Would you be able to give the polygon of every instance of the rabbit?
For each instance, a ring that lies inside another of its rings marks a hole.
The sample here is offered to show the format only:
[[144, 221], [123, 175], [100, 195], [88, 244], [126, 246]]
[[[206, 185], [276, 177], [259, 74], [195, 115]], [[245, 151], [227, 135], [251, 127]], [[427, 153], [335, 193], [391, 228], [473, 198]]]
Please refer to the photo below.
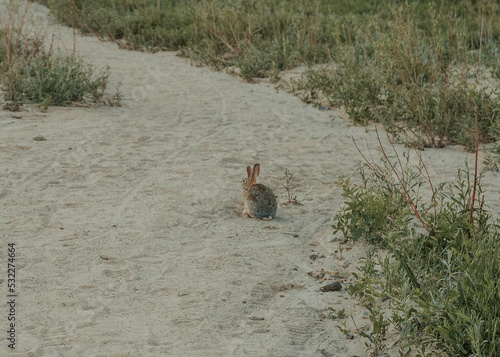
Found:
[[277, 208], [277, 203], [276, 198], [272, 190], [268, 187], [262, 184], [257, 184], [256, 181], [260, 171], [260, 166], [258, 163], [254, 165], [253, 169], [248, 165], [247, 170], [248, 178], [244, 179], [242, 185], [244, 205], [244, 213], [250, 217], [257, 218], [264, 220], [271, 220], [276, 216]]

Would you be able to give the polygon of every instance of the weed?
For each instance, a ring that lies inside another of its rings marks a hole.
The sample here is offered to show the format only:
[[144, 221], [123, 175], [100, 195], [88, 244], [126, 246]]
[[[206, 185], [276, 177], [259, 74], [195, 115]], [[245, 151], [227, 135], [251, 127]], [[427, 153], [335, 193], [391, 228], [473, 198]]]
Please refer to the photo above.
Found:
[[335, 319], [344, 319], [347, 315], [345, 311], [345, 309], [341, 309], [337, 310], [331, 307], [329, 307], [329, 314], [330, 318]]
[[0, 58], [0, 73], [5, 99], [10, 102], [19, 103], [33, 102], [38, 103], [42, 109], [46, 110], [49, 105], [66, 105], [72, 102], [87, 99], [97, 102], [102, 100], [110, 72], [108, 67], [98, 72], [94, 67], [80, 59], [73, 56], [55, 55], [51, 45], [48, 50], [44, 50], [44, 38], [30, 35], [32, 26], [27, 17], [29, 6], [13, 8], [9, 2], [7, 21], [1, 23], [0, 36], [2, 40], [0, 46], [0, 53], [6, 54]]
[[343, 335], [348, 339], [352, 339], [354, 338], [354, 334], [353, 333], [347, 326], [347, 321], [343, 320], [340, 326], [338, 325], [336, 326]]
[[450, 142], [463, 144], [472, 151], [474, 144], [474, 126], [468, 101], [471, 96], [478, 105], [480, 140], [490, 142], [500, 138], [498, 82], [498, 41], [500, 37], [500, 4], [495, 0], [426, 2], [374, 1], [283, 0], [246, 1], [195, 0], [188, 2], [177, 0], [87, 0], [38, 0], [50, 7], [59, 20], [82, 31], [115, 41], [123, 48], [156, 51], [162, 49], [179, 50], [178, 55], [189, 57], [196, 65], [207, 65], [217, 70], [238, 66], [241, 77], [250, 82], [253, 78], [268, 77], [275, 82], [279, 80], [281, 71], [305, 64], [311, 67], [300, 81], [290, 84], [290, 90], [307, 102], [343, 108], [355, 123], [365, 125], [370, 121], [380, 122], [396, 138], [407, 141], [407, 145], [441, 147]]
[[372, 323], [372, 332], [368, 334], [364, 332], [360, 332], [360, 336], [365, 338], [369, 340], [369, 343], [365, 343], [366, 348], [372, 351], [373, 356], [377, 356], [383, 351], [387, 349], [387, 347], [384, 342], [386, 335], [387, 329], [390, 324], [390, 322], [384, 319], [384, 317], [379, 306], [376, 308], [369, 306], [365, 306], [369, 312], [369, 318]]
[[107, 104], [112, 107], [121, 107], [121, 101], [123, 98], [123, 96], [120, 90], [121, 82], [119, 82], [115, 87], [116, 92], [115, 93], [112, 97], [107, 99]]
[[339, 249], [338, 247], [339, 255], [339, 260], [343, 260], [343, 253], [344, 249], [343, 242], [339, 242]]
[[10, 101], [31, 102], [39, 102], [43, 108], [49, 105], [66, 105], [75, 101], [81, 101], [86, 97], [96, 102], [101, 100], [106, 86], [109, 73], [109, 67], [103, 70], [94, 77], [95, 69], [91, 66], [78, 59], [69, 57], [37, 56], [24, 65], [24, 68], [12, 67], [16, 73], [7, 84], [5, 93], [6, 99]]
[[494, 171], [499, 171], [500, 169], [500, 146], [496, 146], [487, 150], [485, 153], [485, 157], [483, 161], [483, 164], [485, 164], [487, 170]]
[[[361, 303], [367, 308], [374, 330], [370, 333], [359, 333], [369, 341], [367, 346], [375, 354], [383, 349], [383, 338], [388, 327], [392, 325], [401, 332], [400, 345], [402, 355], [407, 355], [416, 348], [423, 357], [438, 349], [450, 355], [497, 356], [500, 350], [500, 303], [496, 297], [500, 292], [500, 285], [497, 278], [500, 273], [499, 223], [493, 221], [486, 207], [481, 185], [484, 173], [477, 170], [478, 130], [476, 126], [476, 153], [474, 169], [459, 169], [456, 181], [448, 185], [433, 185], [425, 166], [417, 152], [415, 152], [420, 163], [417, 170], [408, 165], [403, 165], [397, 153], [391, 160], [379, 140], [380, 150], [382, 154], [382, 165], [365, 161], [372, 173], [369, 177], [361, 170], [365, 188], [353, 188], [346, 180], [341, 182], [348, 207], [337, 216], [335, 229], [347, 238], [353, 239], [354, 223], [361, 222], [366, 232], [376, 231], [379, 225], [373, 224], [369, 211], [359, 210], [360, 202], [369, 206], [391, 190], [400, 196], [398, 214], [404, 216], [396, 222], [389, 231], [380, 230], [379, 242], [387, 247], [388, 255], [375, 254], [375, 250], [370, 250], [358, 273], [352, 274], [357, 280], [347, 289], [350, 294], [359, 298]], [[380, 304], [387, 298], [393, 315], [387, 319]], [[430, 194], [424, 195], [424, 184], [428, 186], [426, 190]]]
[[393, 188], [387, 185], [369, 185], [369, 179], [364, 174], [364, 168], [360, 166], [359, 170], [363, 177], [363, 181], [364, 187], [357, 187], [351, 184], [349, 178], [339, 177], [339, 185], [343, 188], [343, 192], [342, 196], [347, 199], [344, 206], [334, 219], [335, 223], [333, 224], [334, 234], [341, 232], [344, 238], [356, 241], [360, 239], [364, 239], [377, 243], [383, 243], [383, 237], [392, 234], [403, 234], [399, 232], [394, 232], [393, 227], [404, 226], [408, 224], [407, 208], [404, 206], [403, 201], [397, 191]]
[[292, 186], [291, 182], [293, 177], [293, 174], [288, 170], [290, 169], [286, 169], [284, 175], [284, 177], [280, 179], [286, 181], [283, 185], [287, 192], [288, 201], [287, 204], [291, 204], [300, 205], [300, 203], [295, 195], [293, 195], [292, 191], [295, 187], [296, 186]]

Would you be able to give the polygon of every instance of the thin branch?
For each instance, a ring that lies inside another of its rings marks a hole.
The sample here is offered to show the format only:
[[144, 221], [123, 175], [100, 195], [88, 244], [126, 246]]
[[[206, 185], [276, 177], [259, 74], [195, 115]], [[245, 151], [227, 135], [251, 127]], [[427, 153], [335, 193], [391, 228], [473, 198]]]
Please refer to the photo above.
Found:
[[367, 164], [370, 168], [378, 177], [382, 179], [386, 182], [402, 196], [405, 201], [412, 210], [418, 219], [429, 234], [431, 234], [431, 230], [427, 224], [423, 219], [420, 214], [407, 189], [403, 181], [401, 181], [400, 177], [388, 158], [382, 145], [377, 129], [376, 129], [378, 141], [383, 154], [386, 161], [389, 165], [391, 169], [395, 174], [400, 184], [404, 191], [402, 191], [390, 180], [373, 164], [371, 163], [361, 151], [353, 137], [352, 139], [356, 148]]
[[[402, 164], [398, 153], [392, 141], [390, 139], [389, 142], [395, 154], [399, 164], [401, 171], [403, 182], [406, 180], [405, 176], [405, 172], [404, 172]], [[378, 131], [376, 126], [377, 135], [378, 137]]]
[[472, 200], [471, 204], [470, 211], [469, 223], [472, 224], [473, 218], [474, 207], [477, 185], [477, 179], [478, 157], [478, 140], [479, 142], [478, 133], [478, 118], [477, 107], [475, 103], [473, 107], [472, 106], [472, 101], [470, 97], [469, 98], [469, 102], [473, 110], [475, 114], [475, 161], [474, 180], [473, 189]]
[[415, 206], [405, 185], [403, 180], [400, 177], [397, 171], [392, 164], [389, 159], [385, 151], [381, 142], [377, 127], [375, 125], [376, 136], [377, 134], [377, 139], [379, 143], [379, 145], [386, 161], [389, 165], [391, 169], [394, 173], [405, 192], [406, 197], [411, 201], [413, 207], [414, 206]]
[[433, 217], [433, 228], [435, 228], [437, 213], [436, 193], [434, 190], [433, 185], [433, 184], [424, 161], [423, 160], [419, 152], [415, 149], [414, 149], [419, 158], [419, 160], [422, 164], [426, 174], [426, 178], [430, 186], [432, 193], [433, 208], [434, 212]]

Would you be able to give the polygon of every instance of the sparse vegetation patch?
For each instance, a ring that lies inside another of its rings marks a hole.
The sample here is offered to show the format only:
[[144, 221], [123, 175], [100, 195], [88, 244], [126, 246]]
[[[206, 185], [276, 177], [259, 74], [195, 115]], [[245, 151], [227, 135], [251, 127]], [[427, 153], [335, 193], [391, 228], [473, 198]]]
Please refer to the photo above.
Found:
[[6, 101], [14, 103], [39, 103], [41, 107], [46, 108], [50, 105], [65, 105], [75, 102], [86, 100], [97, 102], [102, 100], [107, 85], [110, 72], [108, 67], [98, 71], [96, 68], [71, 54], [64, 54], [54, 51], [51, 46], [47, 49], [43, 35], [37, 36], [29, 15], [29, 3], [25, 8], [21, 3], [11, 2], [6, 5], [6, 15], [0, 23], [0, 79], [4, 95]]
[[386, 248], [384, 252], [371, 248], [358, 273], [353, 274], [357, 281], [346, 289], [367, 308], [372, 325], [372, 332], [359, 332], [374, 356], [385, 350], [385, 339], [389, 328], [400, 334], [399, 346], [401, 355], [406, 356], [415, 350], [418, 356], [430, 356], [439, 351], [455, 356], [497, 356], [500, 351], [500, 280], [499, 221], [492, 217], [486, 206], [486, 198], [481, 189], [481, 181], [485, 173], [477, 171], [477, 155], [474, 169], [458, 169], [456, 182], [434, 186], [417, 151], [413, 153], [419, 160], [419, 166], [410, 165], [394, 151], [392, 158], [380, 144], [382, 156], [380, 164], [366, 160], [366, 168], [372, 173], [368, 176], [362, 167], [360, 171], [363, 181], [363, 187], [355, 187], [345, 179], [340, 180], [346, 205], [335, 219], [334, 230], [347, 239], [368, 239]]
[[186, 1], [172, 0], [39, 0], [50, 8], [58, 20], [82, 31], [115, 41], [124, 48], [154, 51], [161, 49], [179, 50], [179, 55], [188, 57], [196, 64], [210, 66], [215, 69], [238, 67], [240, 76], [247, 80], [266, 77], [275, 82], [280, 81], [280, 72], [302, 64], [311, 67], [301, 79], [293, 83], [281, 83], [281, 88], [286, 88], [315, 105], [343, 108], [353, 122], [364, 125], [371, 121], [380, 122], [397, 139], [418, 147], [442, 147], [449, 143], [460, 143], [472, 150], [474, 125], [467, 98], [473, 97], [478, 106], [480, 138], [482, 142], [496, 141], [500, 136], [500, 99], [498, 95], [500, 32], [500, 4], [495, 0], [426, 2], [418, 1], [339, 1], [317, 0], [310, 1], [204, 0]]

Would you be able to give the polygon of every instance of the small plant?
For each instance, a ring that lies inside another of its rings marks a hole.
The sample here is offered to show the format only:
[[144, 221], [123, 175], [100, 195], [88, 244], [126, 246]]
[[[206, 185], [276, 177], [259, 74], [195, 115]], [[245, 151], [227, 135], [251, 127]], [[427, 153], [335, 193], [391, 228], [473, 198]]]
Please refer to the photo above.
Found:
[[107, 99], [107, 104], [112, 107], [121, 107], [121, 101], [123, 98], [123, 96], [120, 90], [121, 82], [119, 82], [115, 87], [116, 92], [115, 93], [112, 97]]
[[0, 76], [3, 86], [5, 99], [10, 102], [17, 103], [37, 102], [44, 111], [51, 105], [66, 105], [72, 102], [87, 99], [97, 102], [102, 100], [110, 72], [108, 67], [98, 72], [93, 66], [74, 56], [56, 55], [51, 43], [47, 51], [44, 47], [44, 38], [33, 37], [27, 17], [30, 5], [14, 7], [11, 1], [8, 6], [8, 16], [6, 21], [0, 22], [0, 54], [6, 54], [0, 58]]
[[337, 310], [331, 307], [329, 307], [329, 317], [332, 319], [343, 319], [347, 317], [347, 315], [344, 308], [342, 309]]
[[384, 342], [388, 327], [391, 323], [385, 319], [380, 305], [380, 301], [387, 297], [384, 290], [380, 291], [378, 282], [380, 273], [375, 267], [376, 263], [375, 259], [376, 253], [376, 249], [368, 249], [366, 257], [361, 259], [363, 265], [358, 269], [360, 273], [352, 273], [357, 280], [352, 285], [347, 288], [348, 293], [353, 297], [358, 297], [361, 303], [369, 312], [369, 318], [372, 323], [372, 332], [368, 333], [361, 331], [359, 332], [360, 336], [369, 340], [365, 343], [366, 348], [372, 351], [372, 356], [378, 356], [386, 347]]
[[[368, 311], [373, 328], [371, 333], [360, 332], [368, 341], [367, 346], [375, 356], [384, 349], [384, 336], [391, 325], [400, 332], [400, 354], [405, 356], [416, 350], [420, 356], [427, 356], [438, 350], [450, 355], [497, 356], [500, 350], [500, 330], [496, 328], [500, 323], [500, 302], [495, 298], [500, 292], [498, 277], [500, 273], [500, 251], [498, 244], [500, 237], [500, 221], [493, 222], [485, 204], [485, 197], [480, 185], [485, 172], [478, 172], [478, 148], [477, 109], [471, 102], [475, 116], [475, 164], [473, 169], [459, 169], [456, 181], [450, 184], [434, 185], [418, 152], [414, 152], [419, 161], [416, 171], [404, 165], [397, 151], [391, 159], [379, 140], [382, 165], [369, 161], [362, 155], [371, 171], [371, 176], [361, 171], [365, 187], [354, 189], [344, 181], [339, 182], [344, 189], [347, 208], [338, 215], [335, 230], [343, 233], [345, 238], [353, 239], [357, 226], [365, 227], [364, 232], [381, 232], [378, 243], [387, 247], [387, 254], [381, 255], [374, 249], [370, 250], [358, 272], [352, 274], [357, 279], [347, 290], [352, 296], [356, 296]], [[399, 195], [402, 200], [397, 211], [402, 217], [388, 230], [376, 230], [379, 226], [368, 220], [367, 212], [359, 209], [361, 201], [368, 205], [379, 197], [387, 198], [388, 191]], [[381, 301], [387, 301], [393, 315], [387, 319], [380, 305]], [[424, 195], [424, 184], [428, 193]]]
[[339, 249], [338, 247], [339, 255], [339, 260], [343, 260], [343, 253], [344, 249], [344, 245], [343, 243], [345, 242], [339, 242]]
[[345, 320], [343, 320], [340, 326], [336, 326], [343, 335], [348, 339], [353, 339], [354, 337], [354, 335], [352, 331], [347, 327], [347, 321]]
[[291, 182], [294, 175], [288, 170], [290, 169], [286, 169], [284, 175], [284, 177], [280, 179], [286, 181], [283, 185], [287, 192], [288, 201], [287, 204], [291, 204], [300, 205], [300, 203], [295, 195], [293, 195], [292, 190], [297, 186], [292, 186]]
[[58, 57], [45, 55], [40, 55], [26, 63], [23, 70], [8, 83], [5, 94], [7, 100], [25, 102], [40, 102], [42, 106], [55, 105], [66, 105], [72, 102], [81, 101], [85, 98], [98, 102], [102, 99], [109, 75], [109, 67], [103, 70], [95, 76], [95, 70], [91, 65], [85, 64], [82, 60], [69, 57]]
[[500, 169], [500, 146], [496, 146], [496, 147], [491, 148], [486, 151], [484, 161], [483, 159], [483, 164], [485, 165], [487, 170], [494, 171], [499, 171]]
[[387, 349], [387, 347], [384, 342], [386, 337], [387, 329], [390, 324], [390, 322], [384, 319], [384, 315], [382, 313], [382, 309], [378, 306], [375, 308], [369, 306], [365, 306], [369, 312], [369, 318], [373, 325], [372, 331], [368, 334], [364, 332], [360, 332], [360, 336], [365, 338], [369, 340], [369, 343], [365, 343], [366, 348], [372, 351], [372, 356], [377, 356], [383, 351]]
[[346, 200], [345, 202], [346, 206], [342, 207], [340, 212], [334, 217], [333, 232], [335, 234], [341, 232], [344, 238], [355, 241], [363, 239], [376, 243], [383, 243], [383, 238], [388, 235], [394, 233], [394, 227], [405, 226], [408, 222], [408, 218], [405, 212], [407, 210], [401, 197], [396, 190], [388, 185], [370, 185], [370, 180], [364, 175], [364, 168], [360, 165], [359, 170], [363, 178], [363, 187], [352, 185], [349, 178], [339, 177], [338, 183], [343, 189], [343, 196]]

